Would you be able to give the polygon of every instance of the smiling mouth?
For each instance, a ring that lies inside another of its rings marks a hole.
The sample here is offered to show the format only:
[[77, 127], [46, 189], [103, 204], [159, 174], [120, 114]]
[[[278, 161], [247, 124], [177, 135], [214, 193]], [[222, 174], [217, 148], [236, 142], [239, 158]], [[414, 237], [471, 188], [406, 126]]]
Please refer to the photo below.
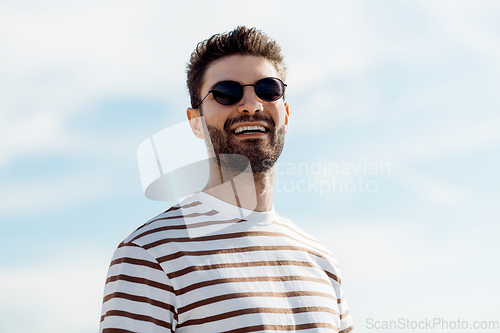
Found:
[[239, 127], [232, 131], [233, 134], [237, 135], [254, 134], [267, 133], [269, 130], [262, 126], [258, 125], [254, 126], [243, 126]]

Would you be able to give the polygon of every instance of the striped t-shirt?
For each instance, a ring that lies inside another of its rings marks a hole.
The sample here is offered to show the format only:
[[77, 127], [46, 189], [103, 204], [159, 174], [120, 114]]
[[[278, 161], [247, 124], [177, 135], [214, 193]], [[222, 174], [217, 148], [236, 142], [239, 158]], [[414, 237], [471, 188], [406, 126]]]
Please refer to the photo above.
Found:
[[217, 332], [354, 332], [348, 306], [341, 288], [340, 272], [335, 259], [327, 249], [287, 219], [275, 213], [274, 209], [268, 212], [251, 212], [234, 206], [202, 192], [198, 192], [152, 219], [128, 236], [117, 248], [110, 265], [105, 287], [100, 328], [101, 333], [154, 332]]

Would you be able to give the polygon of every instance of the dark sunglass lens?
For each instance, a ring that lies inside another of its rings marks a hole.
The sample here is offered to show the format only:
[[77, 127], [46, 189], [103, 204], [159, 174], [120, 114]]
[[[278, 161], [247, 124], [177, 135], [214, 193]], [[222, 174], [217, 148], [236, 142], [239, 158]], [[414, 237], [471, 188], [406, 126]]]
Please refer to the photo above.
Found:
[[236, 103], [242, 98], [243, 94], [243, 90], [240, 84], [236, 82], [232, 81], [224, 81], [219, 83], [218, 83], [213, 87], [212, 92], [214, 99], [219, 103], [223, 105], [231, 105]]
[[284, 84], [279, 80], [275, 78], [265, 78], [258, 81], [255, 86], [255, 92], [259, 98], [265, 101], [275, 101], [282, 97], [284, 93]]

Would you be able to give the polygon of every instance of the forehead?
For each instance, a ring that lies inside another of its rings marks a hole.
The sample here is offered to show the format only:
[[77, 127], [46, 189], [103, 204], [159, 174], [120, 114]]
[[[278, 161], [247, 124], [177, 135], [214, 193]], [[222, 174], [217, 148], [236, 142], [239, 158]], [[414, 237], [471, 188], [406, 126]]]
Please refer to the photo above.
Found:
[[265, 77], [279, 77], [279, 74], [273, 64], [267, 59], [255, 56], [245, 55], [233, 55], [219, 59], [210, 64], [205, 74], [205, 78], [202, 87], [202, 93], [206, 92], [215, 84], [222, 81], [229, 80], [235, 81], [241, 84], [252, 84]]

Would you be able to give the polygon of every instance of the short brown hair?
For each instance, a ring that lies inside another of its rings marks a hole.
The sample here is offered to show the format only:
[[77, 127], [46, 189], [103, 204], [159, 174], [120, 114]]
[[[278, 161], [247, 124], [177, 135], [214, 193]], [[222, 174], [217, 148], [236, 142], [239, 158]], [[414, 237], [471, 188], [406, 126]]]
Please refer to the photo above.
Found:
[[275, 67], [281, 79], [285, 81], [285, 67], [283, 63], [283, 58], [280, 47], [275, 40], [271, 39], [264, 33], [254, 27], [250, 28], [243, 26], [239, 26], [229, 32], [214, 35], [204, 41], [199, 43], [191, 55], [189, 63], [187, 65], [187, 84], [190, 96], [192, 108], [196, 106], [201, 102], [200, 90], [203, 84], [206, 71], [209, 65], [216, 60], [233, 55], [249, 55], [261, 57], [270, 61]]

